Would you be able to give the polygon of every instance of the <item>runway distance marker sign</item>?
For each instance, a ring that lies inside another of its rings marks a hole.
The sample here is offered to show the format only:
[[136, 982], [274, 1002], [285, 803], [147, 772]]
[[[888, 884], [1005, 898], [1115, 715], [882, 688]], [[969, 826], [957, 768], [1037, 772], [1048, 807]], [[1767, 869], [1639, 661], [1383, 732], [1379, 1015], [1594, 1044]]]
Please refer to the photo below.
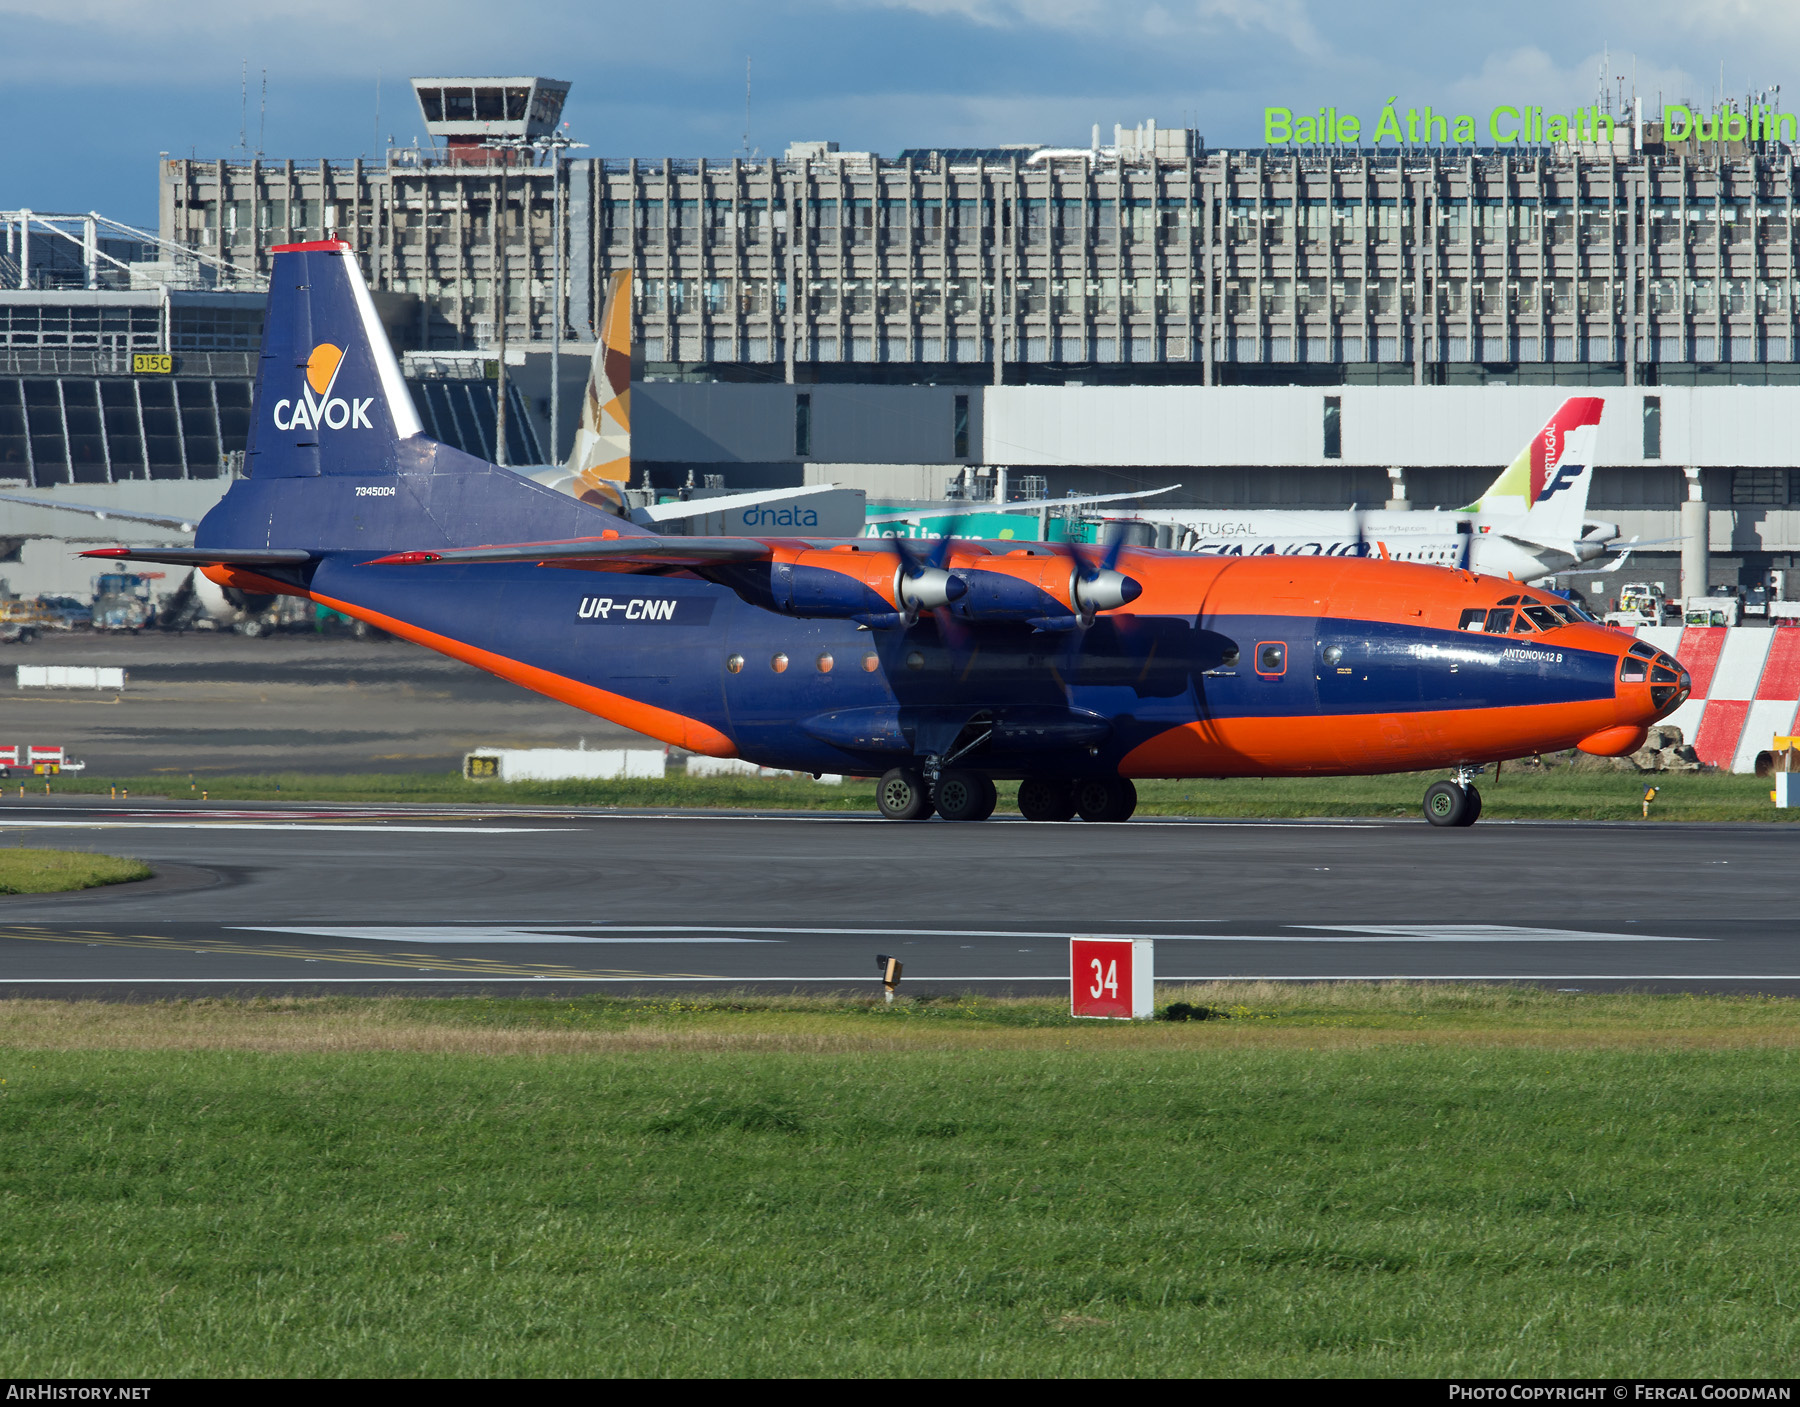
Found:
[[1071, 1014], [1076, 1017], [1108, 1019], [1150, 1019], [1154, 1013], [1154, 940], [1150, 938], [1113, 938], [1071, 937], [1070, 946]]

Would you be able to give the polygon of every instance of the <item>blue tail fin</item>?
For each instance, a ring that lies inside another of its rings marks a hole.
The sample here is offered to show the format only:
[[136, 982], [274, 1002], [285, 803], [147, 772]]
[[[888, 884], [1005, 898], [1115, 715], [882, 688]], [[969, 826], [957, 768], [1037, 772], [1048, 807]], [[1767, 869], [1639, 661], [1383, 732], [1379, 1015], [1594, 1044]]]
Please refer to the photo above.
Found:
[[363, 477], [395, 472], [397, 444], [422, 434], [422, 426], [366, 286], [346, 244], [328, 241], [276, 248], [246, 461], [252, 476], [260, 479], [343, 475]]
[[402, 550], [594, 536], [609, 528], [629, 537], [648, 530], [426, 437], [396, 358], [349, 246], [337, 240], [276, 247], [244, 473], [196, 531], [196, 545], [334, 550]]

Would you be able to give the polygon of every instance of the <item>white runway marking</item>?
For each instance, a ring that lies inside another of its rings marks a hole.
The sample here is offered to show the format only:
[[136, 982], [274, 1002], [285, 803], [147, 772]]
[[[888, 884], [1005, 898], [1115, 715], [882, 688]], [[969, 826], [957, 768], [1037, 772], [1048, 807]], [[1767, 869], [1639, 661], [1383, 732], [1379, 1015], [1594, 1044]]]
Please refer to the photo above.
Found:
[[637, 937], [616, 936], [605, 930], [589, 930], [583, 925], [551, 926], [541, 929], [515, 926], [497, 927], [452, 927], [417, 925], [413, 926], [346, 927], [302, 926], [232, 926], [237, 931], [306, 935], [370, 941], [445, 944], [679, 944], [776, 943], [778, 939], [734, 937], [671, 936]]
[[[170, 977], [44, 978], [0, 978], [0, 988], [28, 985], [303, 985], [341, 983], [388, 985], [408, 983], [497, 985], [537, 981], [568, 983], [710, 983], [737, 986], [752, 983], [873, 985], [867, 973], [853, 976], [732, 977], [645, 974], [625, 977], [569, 976], [522, 978], [484, 975], [440, 977], [283, 977], [200, 978]], [[1242, 982], [1497, 982], [1502, 983], [1592, 981], [1621, 982], [1660, 981], [1691, 982], [1800, 982], [1800, 974], [1714, 973], [1564, 973], [1338, 974], [1276, 975], [1214, 974], [1158, 976], [1158, 984]], [[1067, 974], [994, 976], [930, 975], [907, 976], [907, 983], [1069, 982]]]
[[1668, 937], [1645, 934], [1629, 935], [1557, 928], [1534, 928], [1511, 925], [1469, 924], [1310, 925], [1294, 926], [1371, 936], [1354, 939], [1321, 939], [1316, 941], [1514, 942], [1523, 941], [1674, 942], [1701, 942], [1718, 940], [1686, 937]]
[[183, 830], [225, 830], [413, 833], [443, 835], [479, 835], [567, 833], [578, 827], [470, 826], [431, 826], [316, 822], [249, 822], [94, 820], [7, 820], [0, 812], [0, 829], [25, 830], [53, 828]]
[[[671, 935], [748, 935], [951, 938], [983, 937], [1007, 939], [1066, 940], [1071, 937], [1132, 938], [1141, 934], [1096, 932], [847, 927], [671, 925], [550, 925], [535, 926], [473, 927], [448, 925], [366, 926], [235, 926], [238, 930], [412, 943], [616, 944], [770, 942], [780, 938], [676, 936]], [[1285, 944], [1472, 944], [1570, 942], [1635, 943], [1690, 943], [1718, 941], [1713, 939], [1635, 934], [1631, 935], [1497, 925], [1320, 925], [1321, 932], [1266, 935], [1216, 933], [1158, 933], [1157, 941], [1186, 942]]]

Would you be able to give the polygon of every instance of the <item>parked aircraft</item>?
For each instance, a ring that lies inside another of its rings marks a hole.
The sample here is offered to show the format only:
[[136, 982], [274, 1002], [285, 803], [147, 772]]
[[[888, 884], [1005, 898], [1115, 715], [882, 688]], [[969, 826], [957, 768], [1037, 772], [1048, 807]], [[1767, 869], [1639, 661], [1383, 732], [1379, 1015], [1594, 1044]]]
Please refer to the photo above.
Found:
[[1573, 396], [1565, 401], [1475, 502], [1460, 510], [1363, 510], [1331, 511], [1153, 509], [1132, 515], [1143, 522], [1171, 525], [1173, 547], [1193, 552], [1338, 556], [1384, 555], [1394, 559], [1460, 565], [1482, 572], [1529, 581], [1578, 568], [1617, 548], [1618, 526], [1586, 519], [1603, 399]]
[[568, 459], [560, 466], [526, 466], [519, 471], [539, 483], [663, 532], [689, 532], [692, 520], [756, 508], [768, 508], [767, 520], [791, 522], [818, 521], [804, 500], [842, 493], [834, 484], [799, 486], [710, 497], [692, 497], [678, 489], [675, 501], [631, 507], [625, 495], [631, 479], [632, 274], [627, 270], [611, 274], [575, 437]]
[[[1617, 525], [1585, 519], [1602, 399], [1578, 396], [1566, 400], [1478, 500], [1461, 510], [1238, 510], [1227, 508], [1152, 508], [1099, 517], [1102, 538], [1122, 523], [1126, 531], [1180, 551], [1240, 555], [1383, 556], [1394, 560], [1462, 566], [1528, 581], [1582, 569], [1609, 551], [1622, 551]], [[1120, 493], [1103, 496], [984, 505], [983, 514], [1039, 515], [1085, 504], [1151, 496]], [[941, 524], [950, 510], [947, 506], [888, 514], [870, 523]], [[1615, 571], [1623, 556], [1598, 571]]]
[[1597, 754], [1625, 754], [1686, 697], [1689, 679], [1677, 661], [1540, 593], [1463, 569], [1358, 559], [1198, 556], [1135, 547], [940, 540], [926, 549], [901, 539], [672, 538], [426, 438], [349, 246], [331, 240], [276, 248], [246, 472], [199, 525], [194, 548], [109, 548], [86, 555], [196, 565], [222, 585], [300, 595], [680, 748], [795, 770], [876, 775], [885, 816], [978, 821], [993, 811], [996, 778], [1020, 778], [1019, 808], [1031, 820], [1124, 820], [1136, 806], [1135, 778], [1451, 771], [1426, 791], [1425, 814], [1436, 825], [1470, 824], [1481, 809], [1471, 778], [1490, 761], [1576, 746]]

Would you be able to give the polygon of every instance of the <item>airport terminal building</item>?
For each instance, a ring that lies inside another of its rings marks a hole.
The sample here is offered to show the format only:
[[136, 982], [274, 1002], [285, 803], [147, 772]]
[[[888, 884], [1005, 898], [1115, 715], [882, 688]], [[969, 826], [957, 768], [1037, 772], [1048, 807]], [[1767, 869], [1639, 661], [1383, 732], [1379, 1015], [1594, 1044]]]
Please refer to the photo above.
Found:
[[[1116, 129], [1083, 148], [914, 149], [888, 157], [799, 142], [774, 160], [575, 156], [558, 126], [567, 83], [524, 77], [414, 79], [429, 145], [390, 150], [382, 160], [161, 160], [159, 227], [138, 254], [111, 262], [24, 211], [0, 219], [0, 476], [34, 488], [144, 495], [160, 480], [218, 480], [243, 442], [252, 357], [273, 245], [336, 236], [356, 248], [431, 434], [491, 455], [497, 360], [511, 367], [513, 463], [555, 459], [566, 448], [604, 291], [614, 271], [634, 274], [634, 334], [641, 358], [632, 454], [652, 484], [751, 488], [834, 480], [894, 499], [932, 499], [967, 468], [1004, 464], [1057, 494], [1182, 484], [1163, 505], [1332, 507], [1391, 501], [1456, 507], [1479, 491], [1569, 389], [1592, 386], [1609, 401], [1590, 513], [1647, 537], [1674, 537], [1680, 503], [1698, 494], [1711, 506], [1712, 579], [1731, 584], [1792, 563], [1800, 548], [1800, 488], [1789, 428], [1800, 421], [1795, 300], [1794, 151], [1773, 143], [1668, 147], [1655, 123], [1621, 124], [1614, 144], [1494, 150], [1214, 150], [1192, 130]], [[552, 374], [560, 378], [560, 434], [549, 426]]]

